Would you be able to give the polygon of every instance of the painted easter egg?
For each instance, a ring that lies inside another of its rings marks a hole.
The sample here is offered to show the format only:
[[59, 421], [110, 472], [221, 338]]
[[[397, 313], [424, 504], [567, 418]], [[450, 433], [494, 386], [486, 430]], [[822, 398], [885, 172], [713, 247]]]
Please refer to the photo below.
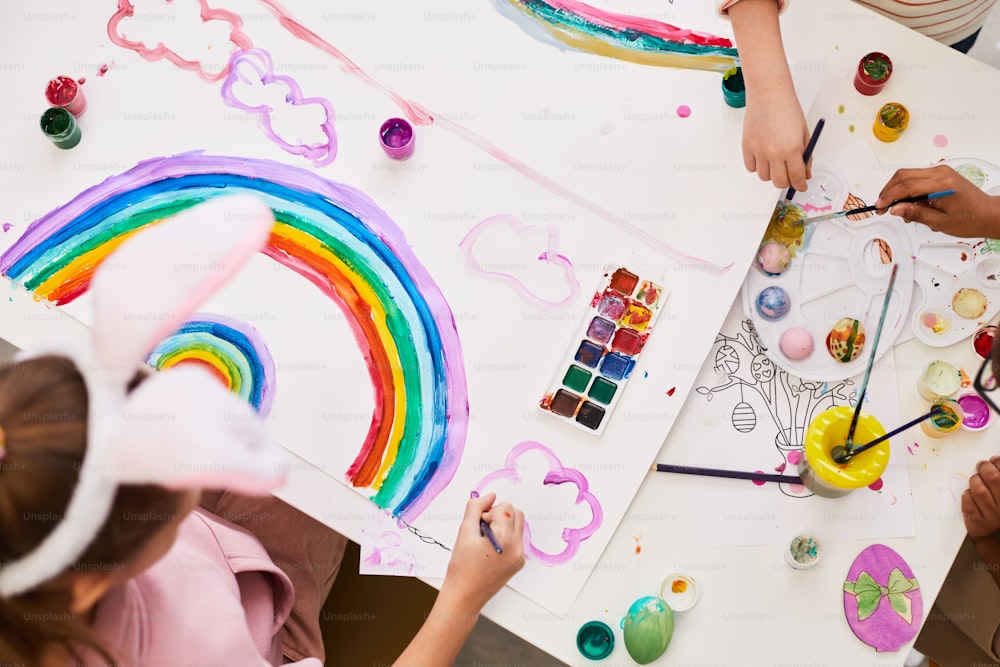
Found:
[[845, 582], [843, 599], [846, 618], [851, 629], [860, 640], [880, 651], [897, 651], [917, 634], [922, 620], [922, 598], [918, 583], [911, 568], [898, 553], [883, 544], [873, 544], [862, 551], [852, 563]]
[[629, 654], [636, 663], [644, 665], [653, 662], [665, 652], [671, 640], [674, 628], [674, 614], [669, 604], [660, 597], [646, 596], [636, 600], [629, 609], [623, 624], [624, 643]]
[[955, 167], [955, 171], [978, 187], [982, 188], [986, 181], [986, 174], [980, 167], [970, 164], [962, 164]]
[[760, 247], [757, 257], [757, 264], [766, 275], [773, 276], [778, 276], [789, 266], [791, 258], [788, 248], [781, 243], [773, 240], [769, 240]]
[[741, 433], [747, 433], [753, 430], [756, 425], [756, 414], [752, 406], [748, 403], [744, 402], [740, 402], [735, 407], [732, 413], [732, 423], [735, 429]]
[[762, 290], [758, 295], [756, 299], [756, 308], [759, 315], [765, 319], [771, 321], [777, 320], [784, 316], [789, 310], [791, 305], [790, 298], [786, 290], [778, 286], [769, 286]]
[[812, 354], [814, 347], [814, 343], [813, 338], [809, 331], [800, 327], [794, 327], [785, 331], [781, 336], [779, 342], [779, 346], [782, 353], [788, 358], [792, 360], [801, 360], [806, 358]]
[[859, 356], [865, 345], [865, 328], [861, 322], [852, 318], [842, 318], [833, 327], [827, 336], [826, 340], [828, 351], [834, 359], [844, 363], [851, 362]]

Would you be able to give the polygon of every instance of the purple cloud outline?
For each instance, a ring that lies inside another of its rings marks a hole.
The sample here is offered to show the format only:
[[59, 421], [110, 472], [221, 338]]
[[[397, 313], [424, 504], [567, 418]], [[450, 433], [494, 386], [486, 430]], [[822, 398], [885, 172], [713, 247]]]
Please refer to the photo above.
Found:
[[518, 486], [524, 481], [517, 472], [517, 460], [528, 451], [540, 453], [548, 462], [548, 471], [543, 479], [543, 485], [554, 485], [571, 483], [578, 487], [578, 491], [574, 505], [579, 505], [584, 502], [590, 507], [592, 518], [588, 524], [580, 528], [563, 527], [561, 537], [566, 546], [562, 551], [556, 554], [549, 553], [537, 547], [532, 543], [529, 522], [526, 517], [524, 528], [524, 548], [527, 556], [538, 560], [548, 566], [560, 565], [572, 559], [578, 551], [582, 542], [590, 538], [603, 523], [603, 510], [599, 501], [589, 489], [589, 482], [584, 474], [576, 469], [565, 467], [553, 451], [541, 443], [534, 441], [522, 441], [513, 447], [506, 456], [503, 467], [484, 476], [475, 486], [475, 491], [482, 495], [489, 485], [499, 480], [507, 480]]
[[[468, 270], [508, 284], [522, 298], [539, 308], [554, 310], [564, 308], [572, 304], [580, 292], [580, 284], [571, 261], [565, 256], [558, 252], [560, 236], [558, 228], [551, 224], [543, 226], [526, 224], [513, 214], [498, 214], [484, 219], [471, 228], [459, 243], [459, 247], [464, 251], [465, 264]], [[558, 301], [549, 301], [538, 296], [527, 287], [522, 280], [511, 274], [485, 270], [475, 256], [473, 247], [487, 229], [497, 226], [507, 226], [519, 237], [523, 238], [535, 230], [544, 229], [548, 235], [545, 250], [538, 255], [537, 260], [561, 267], [564, 280], [570, 292], [566, 297]]]
[[[258, 123], [267, 137], [288, 153], [305, 157], [317, 167], [328, 165], [335, 159], [338, 147], [335, 129], [335, 111], [332, 103], [324, 97], [304, 97], [297, 81], [290, 76], [275, 74], [273, 67], [273, 61], [269, 53], [263, 49], [255, 47], [233, 53], [228, 64], [228, 73], [221, 87], [221, 95], [227, 105], [258, 116]], [[324, 111], [325, 119], [320, 127], [327, 141], [315, 144], [289, 143], [274, 131], [271, 118], [274, 108], [266, 104], [252, 105], [244, 103], [232, 90], [237, 81], [248, 81], [240, 75], [244, 68], [250, 68], [256, 77], [265, 86], [276, 84], [285, 86], [288, 91], [284, 99], [293, 106], [319, 105]]]

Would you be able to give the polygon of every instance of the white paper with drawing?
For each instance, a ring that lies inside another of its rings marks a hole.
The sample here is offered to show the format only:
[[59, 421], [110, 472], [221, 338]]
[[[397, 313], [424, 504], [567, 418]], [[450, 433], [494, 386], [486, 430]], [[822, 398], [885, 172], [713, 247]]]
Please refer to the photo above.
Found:
[[[124, 3], [86, 7], [64, 0], [47, 4], [45, 12], [78, 17], [45, 24], [46, 40], [24, 19], [38, 10], [24, 0], [0, 8], [5, 61], [24, 63], [9, 83], [28, 92], [66, 68], [65, 56], [52, 42], [71, 48], [88, 104], [79, 145], [67, 152], [48, 145], [38, 129], [37, 98], [21, 95], [11, 113], [25, 121], [0, 126], [0, 143], [20, 168], [1, 171], [3, 274], [86, 321], [88, 272], [122, 237], [170, 213], [226, 192], [250, 192], [281, 213], [268, 248], [206, 305], [201, 317], [158, 349], [155, 364], [201, 363], [253, 401], [286, 447], [433, 538], [450, 546], [471, 489], [496, 486], [529, 515], [533, 559], [513, 586], [554, 611], [568, 607], [593, 569], [669, 430], [697, 374], [690, 361], [704, 357], [764, 226], [773, 190], [746, 173], [738, 157], [741, 121], [722, 103], [692, 110], [691, 100], [719, 99], [719, 73], [732, 64], [730, 28], [706, 2], [667, 8], [677, 29], [569, 3], [591, 26], [604, 19], [623, 22], [614, 36], [596, 29], [567, 47], [548, 3], [442, 1], [434, 6], [379, 0], [351, 12], [299, 0], [281, 4], [249, 0]], [[553, 361], [569, 350], [605, 263], [633, 256], [657, 270], [670, 295], [600, 439], [580, 432], [537, 408], [542, 390], [560, 370]], [[390, 116], [410, 119], [417, 140], [413, 157], [393, 162], [379, 147], [379, 125]], [[636, 30], [652, 30], [665, 51], [651, 59], [637, 51]], [[722, 179], [727, 183], [727, 197], [692, 197]], [[704, 40], [679, 49], [671, 38]]]
[[[775, 366], [757, 341], [741, 308], [736, 304], [728, 316], [672, 434], [672, 441], [686, 441], [690, 465], [796, 476], [805, 432], [812, 418], [830, 406], [855, 404], [861, 378], [829, 382], [802, 380]], [[720, 546], [782, 543], [798, 532], [809, 531], [822, 539], [838, 540], [914, 535], [914, 521], [907, 464], [914, 431], [892, 438], [890, 462], [879, 483], [838, 498], [816, 497], [801, 485], [690, 477], [697, 541], [704, 546]], [[865, 409], [875, 416], [887, 431], [918, 415], [900, 415], [894, 360], [891, 350], [874, 366], [865, 397]], [[661, 458], [669, 461], [671, 452], [668, 445]]]

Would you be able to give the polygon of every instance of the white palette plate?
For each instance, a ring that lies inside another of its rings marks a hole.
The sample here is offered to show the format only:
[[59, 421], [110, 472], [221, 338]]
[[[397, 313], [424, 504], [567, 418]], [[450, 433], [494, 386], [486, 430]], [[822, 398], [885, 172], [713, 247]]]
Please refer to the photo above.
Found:
[[[816, 223], [807, 232], [804, 248], [798, 249], [787, 270], [779, 276], [768, 276], [758, 268], [751, 269], [742, 287], [743, 304], [755, 327], [761, 344], [768, 349], [768, 355], [776, 365], [804, 379], [823, 381], [841, 380], [864, 372], [885, 298], [891, 266], [880, 251], [878, 240], [885, 241], [899, 266], [893, 292], [879, 343], [876, 359], [891, 348], [906, 319], [913, 291], [914, 266], [911, 260], [910, 241], [897, 218], [874, 217], [859, 221], [841, 219]], [[866, 345], [855, 360], [845, 363], [835, 360], [827, 349], [826, 338], [831, 329], [842, 317], [859, 319], [866, 330]], [[788, 312], [776, 321], [767, 320], [758, 313], [755, 304], [757, 296], [764, 288], [777, 285], [789, 294], [791, 306]], [[791, 360], [781, 352], [779, 343], [782, 333], [793, 327], [803, 327], [813, 336], [814, 351], [804, 360]], [[833, 210], [841, 210], [848, 194], [842, 191], [833, 201]]]
[[[915, 264], [914, 279], [920, 293], [913, 296], [915, 300], [920, 300], [920, 306], [914, 309], [911, 326], [916, 338], [929, 346], [939, 347], [951, 345], [970, 336], [1000, 311], [1000, 254], [988, 252], [988, 245], [981, 240], [960, 240], [941, 234], [932, 233], [916, 237], [927, 239], [915, 244], [914, 252]], [[977, 158], [953, 158], [938, 163], [949, 165], [991, 194], [1000, 194], [1000, 166]], [[983, 314], [967, 319], [958, 315], [952, 306], [952, 300], [957, 291], [964, 288], [978, 290], [987, 298], [987, 305]]]

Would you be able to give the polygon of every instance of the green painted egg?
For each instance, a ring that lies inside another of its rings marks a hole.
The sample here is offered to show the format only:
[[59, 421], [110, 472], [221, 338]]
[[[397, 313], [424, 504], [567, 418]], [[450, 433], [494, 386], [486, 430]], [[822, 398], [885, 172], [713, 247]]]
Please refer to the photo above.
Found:
[[660, 597], [646, 596], [635, 601], [629, 609], [623, 625], [625, 647], [634, 661], [643, 665], [653, 662], [665, 652], [671, 640], [674, 628], [674, 614], [668, 603]]

